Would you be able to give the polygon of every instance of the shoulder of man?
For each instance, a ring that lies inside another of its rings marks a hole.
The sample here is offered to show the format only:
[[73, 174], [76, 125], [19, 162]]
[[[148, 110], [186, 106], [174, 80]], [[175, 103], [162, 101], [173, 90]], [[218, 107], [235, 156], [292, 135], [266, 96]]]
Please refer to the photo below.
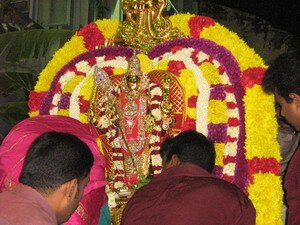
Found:
[[0, 225], [13, 225], [5, 219], [4, 218], [0, 218]]

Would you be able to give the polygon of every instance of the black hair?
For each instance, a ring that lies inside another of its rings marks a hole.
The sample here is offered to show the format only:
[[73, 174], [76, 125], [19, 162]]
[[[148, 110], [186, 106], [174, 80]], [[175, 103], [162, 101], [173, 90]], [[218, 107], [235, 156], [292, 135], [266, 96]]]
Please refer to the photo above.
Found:
[[215, 159], [216, 155], [213, 143], [207, 138], [202, 134], [196, 131], [189, 130], [191, 131], [185, 131], [176, 136], [172, 138], [168, 138], [162, 143], [160, 153], [162, 158], [168, 162], [169, 162], [174, 154], [176, 154], [182, 163], [191, 163], [199, 166], [211, 173], [215, 164]]
[[267, 70], [262, 84], [264, 89], [267, 93], [277, 93], [285, 99], [289, 103], [293, 100], [289, 96], [289, 94], [294, 93], [300, 95], [300, 62], [299, 49], [296, 50], [292, 51], [283, 54], [276, 58]]
[[25, 158], [19, 181], [21, 183], [29, 186], [35, 189], [43, 191], [51, 191], [56, 189], [66, 182], [77, 178], [79, 182], [89, 174], [94, 161], [94, 158], [89, 148], [85, 143], [75, 136], [70, 134], [58, 132], [47, 132], [35, 139], [35, 141], [31, 144]]

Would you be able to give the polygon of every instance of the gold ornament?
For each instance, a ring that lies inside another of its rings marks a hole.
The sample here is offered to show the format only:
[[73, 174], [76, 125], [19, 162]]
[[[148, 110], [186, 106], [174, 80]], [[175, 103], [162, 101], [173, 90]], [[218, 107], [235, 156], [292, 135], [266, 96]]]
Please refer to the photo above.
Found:
[[118, 34], [114, 37], [112, 42], [118, 45], [123, 45], [132, 47], [139, 50], [144, 53], [146, 53], [154, 46], [163, 42], [171, 40], [177, 38], [184, 37], [183, 33], [176, 28], [172, 27], [171, 21], [167, 18], [163, 17], [162, 14], [164, 10], [167, 5], [167, 0], [123, 0], [123, 11], [125, 12], [126, 18], [124, 22], [122, 22], [118, 29]]

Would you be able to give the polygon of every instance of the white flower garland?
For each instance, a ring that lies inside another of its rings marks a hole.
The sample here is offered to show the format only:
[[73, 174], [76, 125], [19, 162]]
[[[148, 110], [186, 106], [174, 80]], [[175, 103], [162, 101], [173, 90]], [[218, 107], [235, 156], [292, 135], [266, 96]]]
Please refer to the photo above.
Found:
[[70, 108], [69, 115], [69, 116], [75, 119], [80, 120], [80, 107], [78, 99], [79, 99], [80, 92], [86, 79], [87, 79], [87, 75], [84, 79], [79, 82], [79, 83], [75, 88], [71, 95], [70, 100], [70, 105], [69, 110]]
[[52, 100], [52, 104], [53, 108], [49, 111], [50, 115], [56, 115], [58, 111], [58, 104], [60, 100], [61, 96], [61, 94], [59, 93], [55, 93]]
[[[179, 50], [174, 53], [170, 52], [165, 53], [161, 56], [153, 59], [154, 65], [158, 64], [161, 60], [169, 60], [180, 61], [184, 63], [186, 68], [192, 70], [196, 80], [198, 89], [198, 95], [196, 105], [196, 130], [202, 133], [207, 136], [208, 134], [208, 106], [210, 94], [209, 90], [210, 86], [203, 75], [203, 72], [199, 68], [194, 62], [191, 57], [194, 50], [193, 48], [184, 48]], [[223, 157], [229, 156], [236, 157], [237, 151], [237, 141], [226, 144]], [[235, 163], [231, 162], [224, 165], [223, 173], [230, 176], [234, 176], [235, 168]], [[235, 127], [229, 126], [227, 130], [227, 135], [237, 140], [240, 131], [239, 126]], [[235, 118], [239, 119], [239, 115], [238, 108], [236, 107], [233, 109], [227, 109], [227, 114], [228, 118]], [[199, 62], [209, 59], [209, 55], [208, 55], [203, 52], [199, 52], [196, 56]], [[230, 102], [236, 103], [236, 99], [233, 93], [226, 93], [225, 101]], [[227, 75], [225, 71], [221, 76], [222, 84], [227, 85], [231, 85], [231, 84]], [[222, 65], [215, 59], [211, 61], [215, 67], [218, 68]]]
[[113, 59], [109, 60], [105, 60], [105, 57], [103, 56], [99, 57], [96, 57], [96, 63], [100, 68], [107, 67], [118, 68], [127, 69], [128, 67], [128, 63], [125, 57], [118, 56]]
[[87, 73], [85, 74], [90, 74], [92, 70], [92, 68], [87, 61], [83, 60], [84, 61], [81, 61], [76, 64], [75, 65], [76, 69], [80, 72]]

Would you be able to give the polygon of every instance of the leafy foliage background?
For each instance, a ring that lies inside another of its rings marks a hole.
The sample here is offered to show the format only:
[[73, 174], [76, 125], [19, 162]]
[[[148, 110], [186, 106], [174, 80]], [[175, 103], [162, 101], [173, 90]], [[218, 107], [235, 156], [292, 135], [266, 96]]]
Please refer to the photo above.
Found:
[[38, 75], [50, 60], [55, 52], [57, 50], [67, 41], [71, 38], [75, 31], [65, 30], [47, 30], [41, 29], [39, 30], [28, 30], [12, 32], [0, 34], [0, 141], [10, 129], [14, 125], [27, 117], [28, 108], [27, 104], [29, 93], [29, 91], [33, 89], [36, 83]]

